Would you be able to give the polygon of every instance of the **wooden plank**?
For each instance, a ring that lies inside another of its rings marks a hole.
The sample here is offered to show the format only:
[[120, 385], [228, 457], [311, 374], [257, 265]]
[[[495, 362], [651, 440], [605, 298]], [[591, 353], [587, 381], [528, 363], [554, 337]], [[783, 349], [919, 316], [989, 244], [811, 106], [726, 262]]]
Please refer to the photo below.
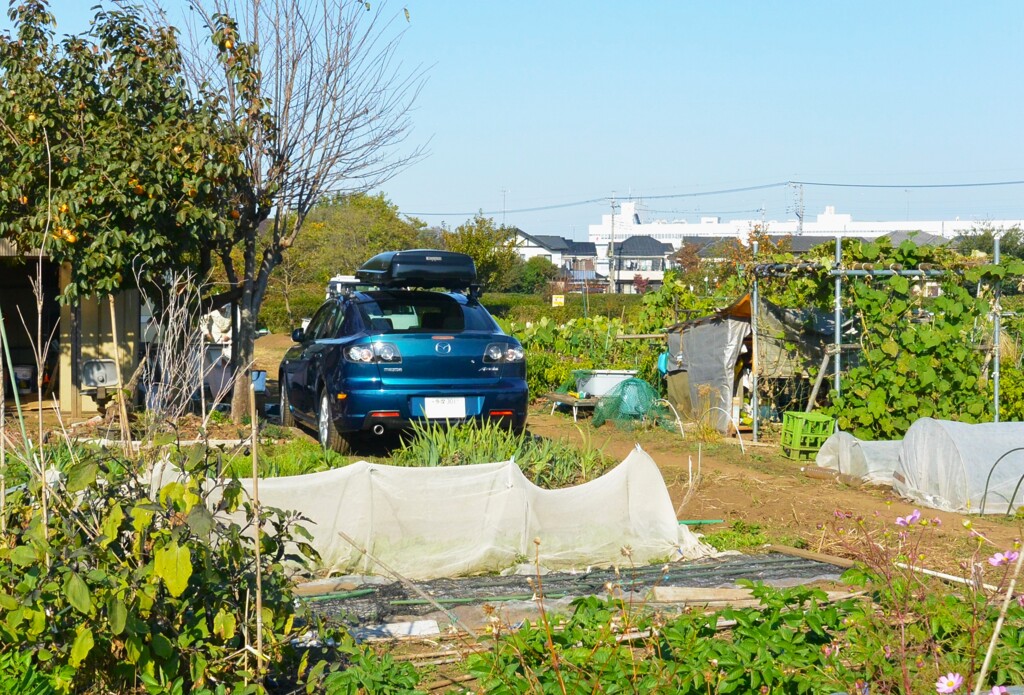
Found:
[[[658, 586], [652, 590], [652, 601], [662, 603], [677, 603], [713, 606], [722, 606], [747, 607], [759, 605], [759, 600], [754, 597], [751, 589], [743, 588], [710, 588], [692, 587]], [[829, 602], [854, 597], [856, 593], [840, 591], [826, 591]]]
[[770, 551], [829, 564], [844, 568], [852, 568], [856, 563], [852, 560], [783, 545], [770, 544], [766, 547]]
[[595, 407], [599, 401], [599, 398], [580, 398], [566, 394], [554, 392], [549, 392], [545, 397], [550, 401], [565, 405], [580, 407]]
[[437, 620], [416, 620], [418, 621], [390, 623], [381, 625], [363, 626], [349, 630], [352, 637], [358, 641], [365, 641], [395, 639], [411, 637], [433, 636], [441, 634]]

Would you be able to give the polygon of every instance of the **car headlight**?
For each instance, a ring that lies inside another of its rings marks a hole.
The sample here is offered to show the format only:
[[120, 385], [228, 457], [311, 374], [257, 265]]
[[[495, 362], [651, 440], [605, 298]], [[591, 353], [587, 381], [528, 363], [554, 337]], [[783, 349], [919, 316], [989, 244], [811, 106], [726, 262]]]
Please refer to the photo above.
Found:
[[524, 359], [524, 351], [522, 347], [516, 344], [498, 343], [491, 343], [486, 346], [484, 353], [484, 363], [507, 363], [522, 362]]

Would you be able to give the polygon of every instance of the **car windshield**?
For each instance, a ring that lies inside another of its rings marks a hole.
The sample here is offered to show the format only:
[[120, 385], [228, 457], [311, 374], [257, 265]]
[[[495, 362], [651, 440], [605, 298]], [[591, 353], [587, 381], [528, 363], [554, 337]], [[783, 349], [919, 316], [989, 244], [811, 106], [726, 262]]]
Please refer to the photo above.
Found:
[[490, 317], [480, 306], [465, 306], [451, 297], [443, 294], [430, 292], [390, 292], [381, 291], [368, 293], [372, 300], [359, 302], [358, 307], [364, 322], [371, 332], [391, 333], [408, 332], [438, 332], [455, 333], [467, 330], [493, 332], [498, 329]]

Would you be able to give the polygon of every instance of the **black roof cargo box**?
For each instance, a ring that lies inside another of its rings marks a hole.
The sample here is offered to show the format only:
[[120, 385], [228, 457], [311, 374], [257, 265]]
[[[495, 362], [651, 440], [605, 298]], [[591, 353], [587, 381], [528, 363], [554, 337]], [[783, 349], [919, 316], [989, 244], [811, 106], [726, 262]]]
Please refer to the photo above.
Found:
[[473, 259], [468, 255], [454, 252], [425, 249], [394, 251], [378, 254], [367, 261], [357, 270], [356, 275], [360, 281], [382, 287], [444, 288], [452, 290], [465, 289], [476, 282], [476, 269]]

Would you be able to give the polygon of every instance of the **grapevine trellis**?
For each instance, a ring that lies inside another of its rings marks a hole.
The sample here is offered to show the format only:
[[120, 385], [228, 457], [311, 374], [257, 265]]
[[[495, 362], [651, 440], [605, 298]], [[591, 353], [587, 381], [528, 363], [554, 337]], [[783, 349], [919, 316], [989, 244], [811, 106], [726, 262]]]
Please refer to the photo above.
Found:
[[[836, 237], [834, 262], [788, 262], [756, 263], [757, 247], [754, 243], [751, 323], [754, 359], [752, 367], [752, 397], [753, 435], [756, 441], [762, 414], [758, 402], [761, 391], [757, 322], [761, 297], [760, 281], [770, 279], [818, 278], [819, 294], [830, 279], [833, 286], [832, 306], [834, 314], [832, 343], [827, 346], [807, 408], [812, 407], [829, 360], [832, 364], [832, 401], [838, 412], [844, 404], [864, 407], [840, 414], [841, 424], [866, 431], [873, 419], [884, 419], [890, 409], [897, 414], [870, 434], [893, 435], [910, 424], [902, 412], [918, 406], [913, 389], [908, 388], [895, 405], [887, 401], [883, 382], [862, 384], [843, 395], [844, 349], [858, 348], [870, 363], [896, 363], [892, 387], [903, 387], [909, 367], [921, 370], [920, 385], [937, 387], [953, 377], [967, 391], [978, 383], [982, 368], [969, 350], [957, 347], [957, 340], [969, 339], [975, 349], [981, 340], [978, 320], [988, 314], [992, 322], [993, 419], [998, 421], [999, 401], [999, 301], [1001, 280], [1009, 274], [1021, 274], [1024, 264], [1016, 260], [1005, 266], [1000, 265], [997, 237], [994, 264], [955, 272], [951, 264], [922, 262], [916, 246], [908, 242], [892, 251], [899, 260], [883, 259], [876, 248], [874, 262], [843, 262], [843, 239]], [[884, 314], [891, 324], [903, 320], [911, 307], [912, 283], [942, 281], [944, 293], [952, 296], [944, 302], [935, 301], [946, 314], [940, 327], [916, 342], [895, 332], [896, 327], [877, 320], [869, 324], [861, 306], [857, 316], [864, 325], [858, 343], [843, 343], [843, 288], [855, 294], [855, 303], [876, 301], [877, 319]], [[983, 419], [983, 409], [968, 399], [954, 397], [936, 407], [920, 405], [922, 413], [948, 417], [951, 411], [969, 420]], [[990, 309], [957, 285], [962, 276], [991, 285], [995, 299]], [[974, 318], [974, 324], [966, 337], [955, 319]], [[883, 280], [889, 293], [871, 297], [875, 280]], [[951, 361], [928, 355], [937, 350], [953, 350]], [[914, 351], [919, 347], [925, 356], [919, 358]]]

